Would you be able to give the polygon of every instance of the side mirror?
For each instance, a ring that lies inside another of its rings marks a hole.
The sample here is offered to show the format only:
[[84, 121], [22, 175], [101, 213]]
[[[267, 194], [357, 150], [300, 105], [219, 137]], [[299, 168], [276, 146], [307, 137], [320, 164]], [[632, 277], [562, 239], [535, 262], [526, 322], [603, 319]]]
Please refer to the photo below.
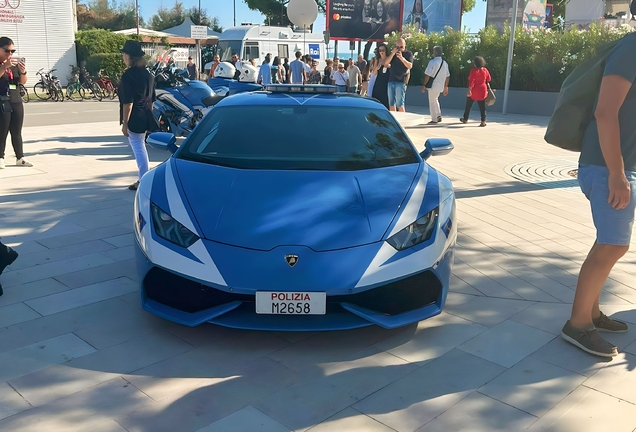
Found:
[[154, 132], [147, 136], [146, 141], [147, 144], [156, 149], [163, 150], [167, 150], [174, 154], [178, 148], [176, 144], [176, 137], [172, 133], [164, 132]]
[[438, 156], [445, 155], [451, 152], [454, 148], [454, 146], [450, 140], [445, 138], [429, 138], [425, 143], [425, 148], [420, 154], [421, 158], [425, 160], [432, 156]]

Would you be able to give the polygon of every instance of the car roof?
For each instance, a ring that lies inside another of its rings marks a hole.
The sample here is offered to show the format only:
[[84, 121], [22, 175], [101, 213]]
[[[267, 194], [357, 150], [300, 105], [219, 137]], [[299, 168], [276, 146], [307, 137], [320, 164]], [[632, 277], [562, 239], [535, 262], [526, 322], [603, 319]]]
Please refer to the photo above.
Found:
[[348, 107], [380, 109], [386, 109], [380, 102], [374, 99], [353, 94], [339, 93], [327, 94], [329, 93], [298, 93], [258, 91], [254, 92], [242, 93], [233, 95], [222, 100], [216, 106], [244, 106], [248, 105], [252, 106], [257, 105], [298, 106], [296, 105], [315, 106]]

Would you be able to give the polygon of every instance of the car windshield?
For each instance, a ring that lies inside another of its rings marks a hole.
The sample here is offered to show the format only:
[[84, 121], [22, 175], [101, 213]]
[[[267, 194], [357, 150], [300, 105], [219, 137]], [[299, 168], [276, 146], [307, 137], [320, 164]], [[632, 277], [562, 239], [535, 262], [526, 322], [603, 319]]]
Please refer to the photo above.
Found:
[[416, 152], [405, 134], [388, 111], [376, 109], [324, 106], [252, 106], [218, 107], [212, 110], [182, 147], [176, 157], [183, 159], [230, 167], [248, 169], [301, 170], [328, 170], [347, 171], [392, 166], [419, 162]]
[[220, 61], [231, 61], [232, 57], [232, 54], [236, 53], [240, 55], [242, 43], [242, 41], [238, 40], [223, 40], [217, 42], [217, 53], [220, 57]]

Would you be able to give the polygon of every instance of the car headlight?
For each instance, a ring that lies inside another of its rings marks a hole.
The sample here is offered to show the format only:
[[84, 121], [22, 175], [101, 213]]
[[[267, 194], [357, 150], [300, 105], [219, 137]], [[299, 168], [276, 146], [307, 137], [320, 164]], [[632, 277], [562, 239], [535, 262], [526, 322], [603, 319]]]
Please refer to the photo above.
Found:
[[412, 247], [429, 239], [432, 235], [437, 224], [438, 214], [438, 208], [435, 208], [417, 220], [386, 240], [392, 247], [399, 251]]
[[158, 236], [172, 243], [182, 247], [187, 248], [199, 240], [199, 237], [158, 207], [153, 203], [151, 203], [151, 212], [154, 229]]

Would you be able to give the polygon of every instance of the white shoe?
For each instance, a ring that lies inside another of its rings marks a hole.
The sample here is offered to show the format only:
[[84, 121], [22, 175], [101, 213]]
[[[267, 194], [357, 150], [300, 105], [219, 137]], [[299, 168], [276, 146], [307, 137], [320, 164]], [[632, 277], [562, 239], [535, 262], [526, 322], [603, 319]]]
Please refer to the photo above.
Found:
[[0, 169], [4, 169], [6, 167], [5, 163], [4, 158], [0, 158]]
[[33, 166], [33, 164], [29, 162], [24, 158], [21, 158], [16, 161], [16, 165], [18, 166], [31, 167]]

